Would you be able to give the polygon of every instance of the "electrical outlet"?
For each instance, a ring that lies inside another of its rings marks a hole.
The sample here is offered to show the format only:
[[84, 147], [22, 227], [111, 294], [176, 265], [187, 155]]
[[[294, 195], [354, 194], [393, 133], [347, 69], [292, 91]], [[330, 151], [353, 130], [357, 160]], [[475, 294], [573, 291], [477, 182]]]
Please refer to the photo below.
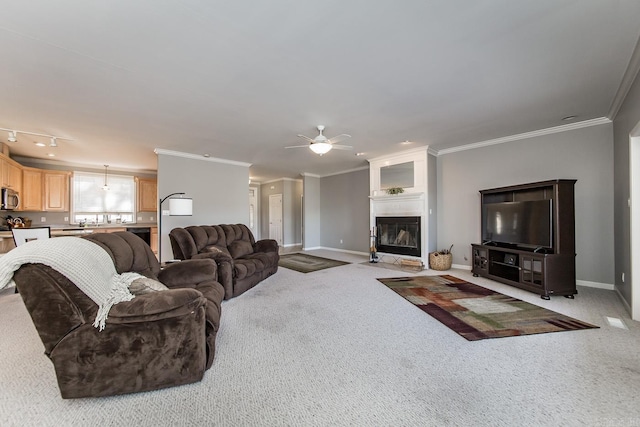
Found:
[[41, 222], [44, 222], [42, 223], [46, 222], [46, 217], [41, 217]]
[[170, 210], [162, 210], [162, 216], [169, 216], [170, 214]]
[[343, 244], [343, 240], [341, 238], [340, 240], [340, 244]]
[[149, 218], [150, 221], [153, 221], [154, 219], [153, 215], [152, 217], [151, 215]]
[[141, 221], [142, 219], [141, 215], [140, 217], [139, 215], [137, 218], [138, 221]]
[[64, 219], [65, 222], [68, 222], [69, 221], [69, 217], [65, 216]]
[[622, 283], [626, 282], [625, 281], [625, 274], [626, 273], [622, 272], [621, 277]]

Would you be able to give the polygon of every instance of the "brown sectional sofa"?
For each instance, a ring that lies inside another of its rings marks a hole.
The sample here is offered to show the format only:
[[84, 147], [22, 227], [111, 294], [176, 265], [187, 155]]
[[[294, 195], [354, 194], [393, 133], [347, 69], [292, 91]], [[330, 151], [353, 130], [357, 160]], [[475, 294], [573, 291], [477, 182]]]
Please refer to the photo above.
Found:
[[251, 231], [244, 224], [226, 225], [213, 225], [193, 226], [173, 229], [169, 235], [173, 251], [174, 258], [181, 260], [198, 259], [214, 259], [218, 265], [218, 280], [223, 286], [225, 290], [225, 300], [240, 295], [277, 271], [279, 258], [279, 248], [276, 240], [268, 239], [256, 241]]
[[116, 304], [110, 310], [105, 329], [101, 332], [92, 325], [99, 307], [59, 271], [43, 264], [24, 264], [14, 273], [14, 281], [44, 345], [46, 354], [53, 362], [62, 398], [73, 398], [103, 396], [151, 390], [200, 381], [214, 359], [216, 335], [220, 324], [221, 304], [225, 289], [215, 280], [217, 264], [207, 259], [190, 261], [169, 266], [161, 271], [158, 261], [147, 244], [137, 236], [128, 232], [94, 234], [85, 237], [104, 248], [110, 256], [118, 273], [134, 272], [163, 283], [169, 290], [138, 295], [134, 299]]

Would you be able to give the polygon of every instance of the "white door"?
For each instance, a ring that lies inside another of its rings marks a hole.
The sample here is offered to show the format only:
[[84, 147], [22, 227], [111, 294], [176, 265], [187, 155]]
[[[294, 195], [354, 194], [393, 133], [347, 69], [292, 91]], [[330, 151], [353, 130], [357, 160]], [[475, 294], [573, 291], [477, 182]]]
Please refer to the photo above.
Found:
[[253, 234], [256, 240], [260, 240], [259, 233], [259, 222], [258, 205], [257, 188], [251, 187], [249, 189], [249, 228]]
[[282, 226], [283, 221], [282, 202], [282, 194], [275, 194], [269, 196], [269, 238], [277, 241], [279, 246], [283, 246], [283, 230]]

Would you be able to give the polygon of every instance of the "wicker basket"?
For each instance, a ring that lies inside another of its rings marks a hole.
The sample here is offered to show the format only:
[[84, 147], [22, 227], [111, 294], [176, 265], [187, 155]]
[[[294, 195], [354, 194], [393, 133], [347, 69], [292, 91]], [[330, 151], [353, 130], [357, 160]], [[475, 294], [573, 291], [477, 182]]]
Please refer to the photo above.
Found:
[[437, 252], [433, 252], [429, 254], [429, 263], [431, 269], [441, 271], [450, 269], [452, 264], [452, 253], [446, 254], [440, 254]]

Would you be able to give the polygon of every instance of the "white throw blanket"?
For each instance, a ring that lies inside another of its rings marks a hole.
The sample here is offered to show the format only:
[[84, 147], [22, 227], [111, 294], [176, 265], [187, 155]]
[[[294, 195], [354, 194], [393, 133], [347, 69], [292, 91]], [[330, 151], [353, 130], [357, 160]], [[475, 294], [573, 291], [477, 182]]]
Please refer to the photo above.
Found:
[[58, 271], [66, 277], [100, 307], [93, 325], [101, 331], [104, 329], [109, 310], [113, 305], [123, 301], [130, 301], [134, 296], [128, 291], [128, 285], [134, 280], [143, 276], [136, 273], [117, 274], [112, 260], [108, 253], [100, 246], [88, 240], [76, 237], [59, 237], [48, 239], [31, 241], [12, 250], [0, 258], [0, 290], [12, 283], [13, 274], [21, 265], [29, 263], [41, 263], [49, 266]]

